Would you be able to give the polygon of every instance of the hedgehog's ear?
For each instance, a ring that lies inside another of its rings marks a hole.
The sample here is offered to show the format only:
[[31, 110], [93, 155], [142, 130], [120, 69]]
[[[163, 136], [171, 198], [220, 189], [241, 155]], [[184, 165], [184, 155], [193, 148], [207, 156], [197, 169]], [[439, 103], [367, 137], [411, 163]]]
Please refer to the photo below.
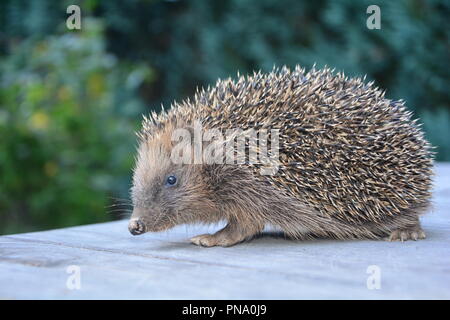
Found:
[[[199, 121], [195, 120], [191, 123], [187, 124], [184, 122], [179, 123], [177, 122], [173, 128], [173, 130], [172, 130], [175, 134], [175, 136], [183, 136], [185, 142], [188, 142], [188, 138], [191, 145], [192, 147], [196, 143], [202, 143], [203, 136], [204, 132], [202, 125]], [[175, 139], [175, 143], [177, 143], [178, 139]]]
[[[223, 153], [224, 145], [224, 139], [220, 130], [216, 129], [212, 129], [204, 130], [197, 122], [196, 124], [184, 126], [176, 128], [172, 131], [172, 153], [175, 153], [177, 158], [181, 157], [184, 161], [193, 160], [189, 163], [196, 164], [203, 164], [222, 163], [224, 155]], [[186, 164], [188, 162], [182, 162]]]
[[181, 142], [184, 144], [189, 145], [193, 145], [194, 141], [194, 136], [195, 132], [193, 127], [191, 126], [179, 126], [175, 127], [171, 131], [171, 137], [172, 147], [173, 147]]
[[170, 142], [171, 144], [171, 155], [170, 155], [172, 163], [177, 164], [191, 164], [194, 158], [193, 155], [193, 148], [194, 132], [193, 128], [189, 127], [175, 127], [171, 132]]

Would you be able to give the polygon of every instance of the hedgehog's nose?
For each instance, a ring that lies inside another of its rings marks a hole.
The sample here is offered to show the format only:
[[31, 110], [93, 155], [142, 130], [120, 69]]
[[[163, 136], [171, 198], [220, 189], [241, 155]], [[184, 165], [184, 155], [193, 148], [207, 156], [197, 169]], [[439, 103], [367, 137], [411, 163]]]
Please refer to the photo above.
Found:
[[138, 235], [142, 234], [146, 232], [146, 228], [144, 223], [139, 219], [133, 219], [131, 220], [130, 221], [128, 227], [129, 230], [132, 235]]

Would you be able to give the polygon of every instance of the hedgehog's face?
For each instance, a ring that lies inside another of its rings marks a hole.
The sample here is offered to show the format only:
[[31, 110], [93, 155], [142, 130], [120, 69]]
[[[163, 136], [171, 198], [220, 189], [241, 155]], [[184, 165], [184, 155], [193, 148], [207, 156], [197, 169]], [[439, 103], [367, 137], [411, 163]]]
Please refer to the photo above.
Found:
[[168, 229], [178, 224], [194, 222], [199, 219], [199, 214], [211, 211], [214, 206], [210, 200], [210, 196], [200, 166], [189, 164], [173, 164], [170, 157], [171, 143], [164, 144], [160, 140], [141, 143], [134, 173], [132, 191], [133, 213], [130, 220], [129, 227], [130, 232], [135, 235], [150, 231], [160, 231]]

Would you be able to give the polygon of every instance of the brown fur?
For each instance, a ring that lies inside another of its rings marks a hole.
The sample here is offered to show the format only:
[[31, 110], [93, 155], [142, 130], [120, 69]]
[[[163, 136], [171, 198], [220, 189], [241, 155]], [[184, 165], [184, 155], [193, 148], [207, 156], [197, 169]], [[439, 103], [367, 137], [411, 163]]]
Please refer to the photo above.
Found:
[[[292, 71], [285, 68], [266, 74], [257, 73], [252, 76], [218, 82], [214, 88], [197, 93], [193, 100], [174, 104], [171, 110], [144, 120], [133, 181], [132, 200], [135, 208], [130, 225], [130, 231], [137, 228], [136, 221], [140, 221], [145, 229], [139, 232], [164, 230], [182, 223], [212, 223], [222, 220], [229, 221], [225, 228], [213, 235], [203, 235], [190, 239], [193, 243], [205, 246], [229, 246], [248, 239], [262, 231], [267, 224], [278, 226], [289, 236], [299, 239], [318, 237], [329, 237], [341, 239], [362, 238], [399, 240], [418, 239], [425, 236], [420, 227], [418, 216], [426, 211], [429, 205], [432, 169], [432, 152], [419, 127], [401, 102], [385, 99], [384, 93], [359, 79], [350, 79], [329, 70], [312, 70], [307, 73], [299, 67]], [[272, 176], [263, 176], [258, 173], [259, 166], [245, 164], [239, 165], [173, 164], [169, 158], [175, 143], [171, 139], [174, 128], [190, 128], [195, 121], [200, 121], [204, 128], [279, 129], [281, 165], [278, 173]], [[167, 187], [164, 182], [167, 176], [173, 174], [178, 178], [177, 186]]]

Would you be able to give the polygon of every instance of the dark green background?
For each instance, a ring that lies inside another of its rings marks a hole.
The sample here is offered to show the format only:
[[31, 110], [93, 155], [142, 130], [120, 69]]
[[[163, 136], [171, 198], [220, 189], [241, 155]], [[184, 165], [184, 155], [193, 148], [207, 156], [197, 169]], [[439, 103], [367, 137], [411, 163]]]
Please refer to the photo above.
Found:
[[[22, 1], [2, 0], [0, 7], [0, 233], [10, 233], [104, 221], [116, 218], [128, 211], [127, 201], [136, 142], [134, 130], [138, 128], [142, 113], [191, 95], [197, 86], [213, 84], [218, 77], [226, 77], [259, 69], [270, 71], [274, 65], [331, 66], [352, 76], [366, 76], [386, 91], [389, 98], [406, 100], [406, 104], [423, 123], [427, 136], [436, 147], [438, 160], [450, 160], [449, 54], [450, 50], [450, 1], [310, 1], [288, 0], [181, 1], [109, 0], [64, 1], [44, 0]], [[82, 31], [69, 31], [66, 27], [66, 7], [71, 4], [79, 4], [82, 11]], [[381, 30], [366, 29], [366, 9], [371, 3], [381, 7]]]

